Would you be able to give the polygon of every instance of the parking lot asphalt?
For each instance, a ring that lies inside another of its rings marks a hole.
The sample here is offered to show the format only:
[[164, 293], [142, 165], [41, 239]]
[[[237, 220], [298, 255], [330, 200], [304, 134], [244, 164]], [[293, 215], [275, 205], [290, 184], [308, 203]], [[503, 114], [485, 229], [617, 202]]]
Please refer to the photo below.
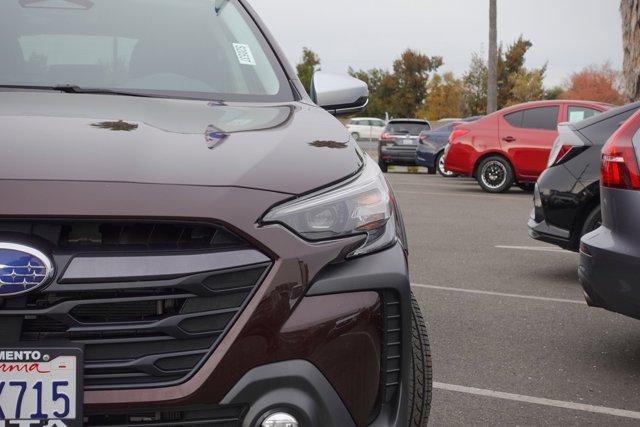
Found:
[[531, 195], [517, 189], [501, 195], [484, 194], [473, 180], [461, 178], [445, 179], [435, 175], [390, 172], [387, 176], [401, 205], [409, 237], [411, 272], [414, 292], [427, 319], [433, 355], [435, 387], [430, 425], [640, 425], [640, 322], [585, 305], [577, 277], [578, 255], [528, 238], [526, 223], [532, 207]]

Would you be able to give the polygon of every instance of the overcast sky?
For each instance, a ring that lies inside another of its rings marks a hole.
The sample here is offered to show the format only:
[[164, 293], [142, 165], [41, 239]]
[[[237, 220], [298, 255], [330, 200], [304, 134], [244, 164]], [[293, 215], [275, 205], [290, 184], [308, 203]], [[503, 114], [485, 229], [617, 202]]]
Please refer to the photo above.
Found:
[[[473, 52], [486, 52], [488, 37], [488, 0], [249, 0], [280, 43], [289, 59], [294, 64], [299, 60], [303, 45], [312, 49], [321, 57], [323, 71], [346, 72], [349, 66], [367, 69], [374, 67], [391, 68], [393, 60], [406, 48], [416, 49], [426, 54], [443, 56], [445, 64], [442, 70], [463, 74], [466, 70]], [[610, 61], [615, 68], [620, 69], [622, 62], [622, 44], [618, 0], [498, 0], [498, 40], [508, 44], [522, 34], [534, 43], [527, 57], [527, 66], [538, 67], [548, 61], [547, 86], [563, 83], [569, 74], [588, 65]]]

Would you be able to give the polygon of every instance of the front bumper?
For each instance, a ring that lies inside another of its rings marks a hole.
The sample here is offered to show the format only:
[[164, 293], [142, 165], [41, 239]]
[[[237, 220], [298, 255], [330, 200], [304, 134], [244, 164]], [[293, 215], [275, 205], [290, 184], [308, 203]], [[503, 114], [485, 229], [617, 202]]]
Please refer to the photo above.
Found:
[[545, 217], [543, 206], [543, 202], [539, 184], [537, 182], [534, 189], [534, 207], [531, 213], [528, 223], [530, 237], [536, 240], [556, 245], [568, 250], [577, 251], [577, 245], [571, 242], [570, 231], [560, 228], [548, 223]]
[[418, 165], [417, 160], [417, 146], [380, 146], [380, 159], [386, 163], [394, 165], [414, 166]]
[[599, 307], [631, 317], [640, 319], [640, 284], [638, 280], [640, 269], [640, 247], [628, 237], [617, 235], [606, 227], [602, 227], [584, 236], [581, 243], [579, 277], [587, 301], [590, 306]]
[[[304, 241], [278, 225], [258, 227], [256, 221], [265, 210], [290, 196], [250, 189], [116, 183], [0, 181], [0, 190], [7, 196], [0, 215], [11, 218], [147, 218], [212, 222], [207, 215], [216, 214], [216, 224], [222, 224], [248, 241], [271, 261], [268, 273], [211, 354], [188, 380], [168, 386], [84, 390], [87, 425], [132, 425], [131, 415], [149, 425], [209, 425], [222, 419], [229, 425], [253, 426], [252, 411], [274, 404], [295, 408], [302, 419], [319, 420], [316, 425], [406, 425], [410, 331], [409, 315], [411, 304], [406, 254], [400, 245], [375, 254], [336, 264], [345, 248], [356, 243], [360, 238], [312, 244]], [[278, 390], [291, 384], [306, 400], [293, 400], [288, 394], [272, 393], [264, 388], [264, 375], [254, 372], [267, 372], [270, 384], [278, 384]], [[388, 330], [385, 319], [388, 300], [391, 307], [400, 308], [401, 327]], [[320, 375], [311, 374], [305, 362], [311, 363]], [[386, 359], [389, 354], [399, 356], [394, 361]], [[302, 376], [310, 380], [306, 383], [296, 382]], [[200, 424], [188, 424], [201, 418]], [[312, 377], [326, 380], [317, 382]], [[316, 399], [321, 394], [324, 402]]]
[[530, 237], [536, 240], [556, 245], [564, 249], [575, 251], [577, 251], [576, 247], [571, 243], [569, 231], [550, 225], [543, 219], [541, 220], [536, 218], [536, 209], [534, 208], [528, 222], [529, 232]]
[[[249, 320], [227, 348], [216, 351], [194, 379], [202, 383], [193, 393], [178, 400], [166, 401], [166, 393], [175, 393], [174, 389], [154, 389], [120, 392], [109, 396], [119, 403], [105, 401], [87, 408], [90, 419], [102, 420], [106, 414], [140, 413], [151, 406], [160, 413], [168, 411], [188, 411], [190, 407], [217, 408], [220, 412], [238, 410], [236, 425], [254, 427], [265, 412], [276, 409], [292, 413], [307, 426], [353, 426], [357, 425], [400, 426], [406, 424], [406, 397], [408, 393], [408, 373], [411, 336], [410, 312], [411, 302], [409, 281], [404, 250], [399, 244], [388, 250], [325, 268], [317, 276], [304, 296], [296, 297], [304, 280], [299, 274], [299, 265], [280, 266], [281, 273], [261, 286], [271, 288], [270, 295], [260, 303], [252, 313], [245, 312]], [[400, 325], [391, 329], [392, 317], [400, 314]]]

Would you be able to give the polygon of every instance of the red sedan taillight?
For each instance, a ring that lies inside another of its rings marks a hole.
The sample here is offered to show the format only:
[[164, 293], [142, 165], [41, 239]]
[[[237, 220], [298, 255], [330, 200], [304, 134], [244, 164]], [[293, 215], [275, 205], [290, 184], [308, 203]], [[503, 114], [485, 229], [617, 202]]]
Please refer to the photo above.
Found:
[[640, 190], [640, 174], [634, 141], [640, 127], [640, 113], [636, 113], [616, 131], [602, 149], [601, 180], [602, 186], [621, 189]]

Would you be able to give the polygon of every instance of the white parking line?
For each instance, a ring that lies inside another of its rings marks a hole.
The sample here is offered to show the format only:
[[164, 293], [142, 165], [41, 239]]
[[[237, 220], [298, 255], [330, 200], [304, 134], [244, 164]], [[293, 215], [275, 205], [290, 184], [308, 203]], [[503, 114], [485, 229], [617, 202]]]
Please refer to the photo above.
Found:
[[566, 303], [586, 305], [585, 301], [574, 300], [557, 298], [543, 297], [527, 295], [503, 293], [499, 292], [486, 291], [470, 289], [447, 287], [431, 285], [417, 284], [411, 284], [412, 287], [446, 291], [466, 293], [484, 295], [504, 297], [535, 300], [542, 301]]
[[437, 389], [495, 398], [520, 402], [548, 406], [566, 409], [588, 412], [635, 419], [640, 419], [640, 412], [619, 409], [607, 407], [584, 404], [566, 401], [555, 400], [530, 396], [508, 393], [485, 389], [435, 382], [432, 386]]
[[535, 246], [515, 246], [497, 245], [494, 247], [499, 249], [518, 250], [530, 251], [549, 252], [556, 252], [568, 254], [573, 255], [578, 255], [574, 253], [560, 248], [547, 247]]
[[438, 192], [416, 191], [394, 190], [394, 193], [399, 194], [418, 194], [422, 195], [443, 196], [451, 198], [464, 197], [474, 198], [493, 199], [512, 201], [522, 201], [527, 199], [518, 197], [508, 196], [497, 196], [478, 194], [466, 194], [458, 192]]
[[444, 187], [448, 188], [455, 187], [454, 189], [470, 187], [471, 188], [477, 188], [477, 184], [473, 183], [464, 182], [446, 183], [423, 183], [403, 182], [395, 180], [390, 182], [392, 186], [399, 186], [422, 187]]

